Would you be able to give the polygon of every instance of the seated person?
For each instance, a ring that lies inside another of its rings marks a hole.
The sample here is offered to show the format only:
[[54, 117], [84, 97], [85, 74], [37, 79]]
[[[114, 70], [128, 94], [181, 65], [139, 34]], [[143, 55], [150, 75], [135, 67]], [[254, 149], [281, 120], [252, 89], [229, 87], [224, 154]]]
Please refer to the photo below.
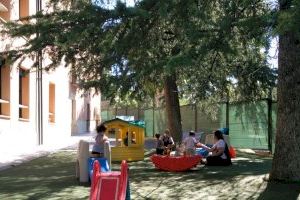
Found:
[[211, 148], [201, 143], [198, 143], [197, 146], [205, 149], [210, 152], [209, 156], [206, 159], [206, 163], [204, 164], [211, 166], [227, 166], [232, 164], [231, 161], [231, 159], [229, 155], [229, 151], [226, 143], [225, 142], [222, 134], [221, 131], [217, 130], [214, 133], [214, 144]]
[[164, 149], [164, 144], [161, 137], [160, 138], [160, 134], [156, 133], [158, 134], [155, 134], [155, 136], [157, 140], [156, 149], [156, 154], [161, 155], [163, 155]]
[[180, 145], [176, 147], [175, 156], [183, 156], [185, 153], [185, 145], [184, 144], [180, 144]]
[[171, 135], [170, 136], [170, 131], [167, 129], [166, 128], [164, 135], [163, 133], [162, 139], [164, 146], [164, 153], [165, 155], [169, 155], [172, 150], [174, 150], [175, 144], [173, 139]]
[[127, 146], [128, 146], [128, 132], [126, 132], [126, 137], [124, 139], [124, 145]]
[[[128, 134], [130, 133], [126, 132], [126, 136], [123, 141], [125, 146], [128, 146]], [[135, 139], [131, 139], [131, 144], [136, 144], [136, 143]]]

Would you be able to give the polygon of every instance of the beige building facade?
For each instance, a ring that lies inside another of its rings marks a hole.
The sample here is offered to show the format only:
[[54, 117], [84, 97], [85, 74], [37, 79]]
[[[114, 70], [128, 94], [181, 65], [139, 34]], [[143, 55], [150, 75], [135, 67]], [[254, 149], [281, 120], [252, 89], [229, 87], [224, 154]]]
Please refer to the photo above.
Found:
[[[0, 147], [3, 148], [13, 146], [18, 147], [22, 152], [22, 147], [29, 146], [47, 145], [55, 142], [59, 142], [72, 136], [83, 134], [94, 131], [96, 124], [100, 122], [100, 118], [101, 100], [100, 95], [95, 95], [93, 91], [87, 92], [83, 92], [78, 89], [77, 83], [70, 78], [69, 69], [63, 66], [57, 66], [56, 70], [51, 72], [42, 71], [41, 86], [38, 91], [38, 83], [39, 77], [33, 65], [34, 61], [28, 58], [21, 62], [8, 65], [7, 61], [4, 57], [0, 57]], [[14, 20], [36, 13], [36, 0], [0, 0], [0, 30], [7, 21]], [[25, 42], [24, 38], [21, 38], [12, 40], [4, 35], [0, 35], [0, 53], [16, 47]], [[44, 68], [50, 60], [45, 58], [41, 64]], [[42, 6], [46, 5], [43, 1]]]

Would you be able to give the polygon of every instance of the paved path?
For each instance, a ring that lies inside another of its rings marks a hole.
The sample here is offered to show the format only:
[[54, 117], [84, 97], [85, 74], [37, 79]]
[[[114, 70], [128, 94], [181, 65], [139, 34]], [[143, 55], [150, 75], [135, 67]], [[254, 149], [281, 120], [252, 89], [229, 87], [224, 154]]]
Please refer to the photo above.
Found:
[[[57, 151], [61, 149], [68, 148], [75, 150], [77, 149], [78, 142], [81, 140], [85, 140], [90, 142], [91, 146], [93, 145], [95, 133], [88, 133], [82, 135], [76, 136], [72, 136], [66, 139], [65, 138], [57, 141], [56, 143], [49, 145], [42, 145], [40, 146], [23, 148], [21, 153], [20, 149], [13, 148], [13, 147], [8, 149], [4, 149], [0, 147], [0, 171], [24, 163], [42, 156], [44, 156]], [[148, 149], [155, 148], [155, 140], [150, 138], [145, 140], [145, 148]], [[112, 140], [111, 144], [115, 143]]]
[[22, 149], [22, 153], [19, 149], [14, 148], [4, 149], [0, 147], [0, 171], [9, 168], [23, 163], [34, 159], [39, 157], [44, 156], [57, 151], [65, 148], [70, 147], [75, 150], [77, 147], [78, 142], [81, 140], [93, 141], [93, 134], [91, 133], [87, 133], [89, 134], [85, 134], [78, 136], [70, 136], [69, 138], [65, 138], [60, 141], [50, 145], [44, 145], [32, 147], [26, 147]]

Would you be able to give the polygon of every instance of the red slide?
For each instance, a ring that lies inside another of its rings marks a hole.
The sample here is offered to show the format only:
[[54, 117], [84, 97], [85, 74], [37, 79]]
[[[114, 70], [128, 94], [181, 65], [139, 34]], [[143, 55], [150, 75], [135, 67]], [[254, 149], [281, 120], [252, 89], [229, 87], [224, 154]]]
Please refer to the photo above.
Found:
[[123, 160], [121, 164], [121, 172], [101, 172], [101, 168], [99, 162], [96, 160], [94, 163], [93, 168], [93, 172], [91, 188], [90, 193], [90, 200], [125, 200], [126, 196], [126, 192], [128, 175], [128, 167], [127, 162]]

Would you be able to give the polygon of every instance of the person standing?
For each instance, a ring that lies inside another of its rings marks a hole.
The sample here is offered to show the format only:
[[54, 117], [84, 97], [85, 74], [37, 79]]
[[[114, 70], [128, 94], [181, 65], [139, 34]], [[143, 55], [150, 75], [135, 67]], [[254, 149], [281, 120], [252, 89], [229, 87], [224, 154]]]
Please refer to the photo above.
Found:
[[97, 157], [104, 157], [104, 145], [107, 140], [108, 142], [108, 138], [105, 134], [106, 129], [105, 125], [102, 124], [96, 127], [97, 134], [95, 139], [95, 143], [92, 150], [92, 156]]

